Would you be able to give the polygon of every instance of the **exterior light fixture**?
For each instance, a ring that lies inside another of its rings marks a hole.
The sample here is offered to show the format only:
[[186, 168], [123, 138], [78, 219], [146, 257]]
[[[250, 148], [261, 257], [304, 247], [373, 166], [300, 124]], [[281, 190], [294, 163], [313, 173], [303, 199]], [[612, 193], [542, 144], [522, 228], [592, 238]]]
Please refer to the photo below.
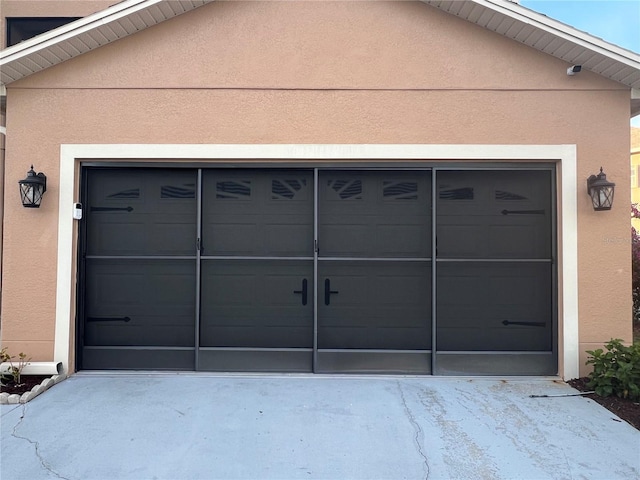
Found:
[[602, 166], [598, 175], [591, 175], [587, 180], [587, 189], [592, 201], [594, 210], [597, 211], [610, 210], [612, 206], [614, 195], [615, 183], [607, 181], [606, 176], [603, 172]]
[[27, 208], [39, 208], [41, 203], [42, 197], [46, 190], [46, 177], [44, 173], [36, 173], [33, 169], [33, 164], [27, 173], [27, 177], [24, 179], [19, 181], [20, 195], [23, 206]]

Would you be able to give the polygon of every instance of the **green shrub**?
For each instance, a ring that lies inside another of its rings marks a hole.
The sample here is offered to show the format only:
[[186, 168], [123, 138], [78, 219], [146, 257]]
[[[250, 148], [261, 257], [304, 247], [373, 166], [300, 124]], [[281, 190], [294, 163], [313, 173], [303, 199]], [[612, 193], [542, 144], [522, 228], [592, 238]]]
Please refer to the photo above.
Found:
[[586, 352], [591, 356], [585, 364], [593, 366], [593, 370], [590, 374], [588, 386], [595, 389], [596, 394], [604, 397], [615, 395], [622, 398], [628, 398], [633, 400], [640, 399], [640, 344], [625, 346], [620, 339], [613, 339], [605, 345], [606, 351], [599, 349]]

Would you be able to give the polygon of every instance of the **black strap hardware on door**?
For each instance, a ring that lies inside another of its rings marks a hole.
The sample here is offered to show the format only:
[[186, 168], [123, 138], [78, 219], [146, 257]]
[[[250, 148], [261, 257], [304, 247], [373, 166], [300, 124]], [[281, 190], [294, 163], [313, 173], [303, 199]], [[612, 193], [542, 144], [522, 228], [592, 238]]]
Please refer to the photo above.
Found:
[[294, 290], [293, 293], [296, 294], [301, 294], [302, 296], [302, 304], [303, 306], [307, 305], [307, 300], [308, 286], [307, 288], [308, 283], [307, 279], [303, 279], [302, 282], [302, 289], [300, 290]]
[[540, 210], [506, 210], [506, 209], [501, 211], [502, 215], [516, 214], [527, 215], [542, 215], [546, 214], [544, 209]]
[[511, 321], [505, 320], [501, 323], [506, 326], [513, 325], [526, 326], [530, 326], [543, 327], [546, 325], [546, 322], [533, 322], [515, 321]]
[[118, 322], [123, 322], [128, 323], [131, 319], [131, 318], [127, 316], [123, 317], [87, 317], [87, 321], [90, 322], [103, 322], [107, 321]]
[[324, 301], [325, 305], [330, 305], [330, 295], [333, 294], [337, 294], [340, 292], [336, 290], [331, 290], [330, 281], [330, 279], [325, 279], [324, 285], [325, 287], [324, 297]]
[[130, 206], [126, 207], [97, 207], [91, 206], [90, 209], [91, 212], [104, 212], [121, 211], [125, 211], [129, 212], [133, 211], [133, 207]]

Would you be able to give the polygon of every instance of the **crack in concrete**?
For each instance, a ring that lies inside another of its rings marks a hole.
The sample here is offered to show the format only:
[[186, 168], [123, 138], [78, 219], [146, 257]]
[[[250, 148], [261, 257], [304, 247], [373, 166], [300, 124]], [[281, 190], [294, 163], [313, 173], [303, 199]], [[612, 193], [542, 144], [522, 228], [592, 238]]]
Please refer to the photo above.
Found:
[[415, 431], [414, 441], [416, 445], [418, 453], [423, 459], [424, 466], [426, 471], [425, 480], [428, 480], [430, 473], [430, 467], [427, 456], [424, 452], [421, 444], [418, 438], [422, 435], [423, 431], [422, 429], [415, 419], [413, 414], [407, 404], [405, 396], [400, 381], [396, 381], [404, 409], [406, 415], [410, 423]]
[[25, 403], [22, 407], [22, 412], [18, 422], [14, 427], [12, 431], [11, 436], [15, 438], [24, 440], [33, 445], [34, 445], [36, 457], [37, 457], [42, 467], [57, 477], [64, 480], [72, 480], [68, 478], [61, 475], [52, 468], [41, 455], [39, 449], [39, 442], [30, 439], [26, 437], [21, 436], [17, 434], [17, 430], [20, 426], [25, 418], [27, 406]]

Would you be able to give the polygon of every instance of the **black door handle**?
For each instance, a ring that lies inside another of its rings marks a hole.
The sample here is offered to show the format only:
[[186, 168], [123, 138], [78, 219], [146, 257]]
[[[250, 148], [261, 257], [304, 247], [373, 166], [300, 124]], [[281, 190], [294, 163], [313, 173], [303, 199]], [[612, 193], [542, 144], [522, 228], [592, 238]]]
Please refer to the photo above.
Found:
[[330, 305], [330, 295], [333, 294], [337, 294], [340, 292], [336, 290], [331, 290], [330, 279], [325, 279], [324, 285], [325, 287], [324, 297], [325, 305]]
[[307, 285], [308, 285], [307, 279], [303, 279], [302, 282], [302, 289], [300, 290], [294, 290], [293, 293], [296, 294], [301, 294], [302, 296], [302, 306], [307, 305], [307, 297], [308, 289]]

